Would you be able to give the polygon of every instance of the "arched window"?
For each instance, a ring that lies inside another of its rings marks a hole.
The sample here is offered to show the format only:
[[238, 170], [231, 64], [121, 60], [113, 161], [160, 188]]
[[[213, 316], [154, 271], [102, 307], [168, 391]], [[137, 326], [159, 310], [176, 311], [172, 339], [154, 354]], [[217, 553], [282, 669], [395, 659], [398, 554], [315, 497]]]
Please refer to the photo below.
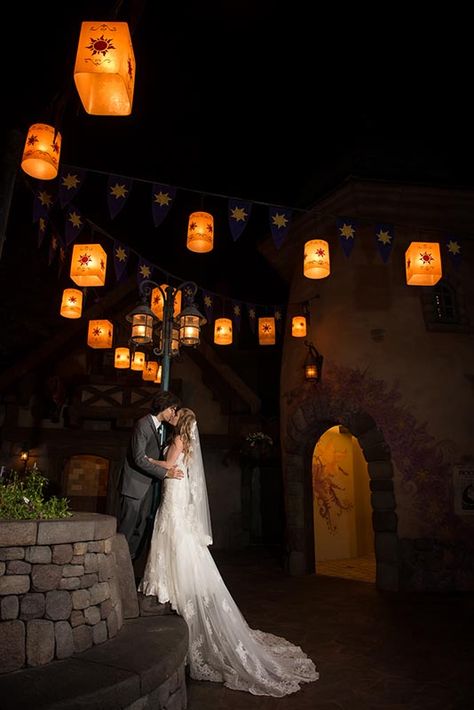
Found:
[[453, 287], [445, 281], [441, 281], [433, 287], [433, 306], [435, 319], [440, 323], [459, 323], [459, 312], [456, 293]]
[[427, 330], [431, 331], [448, 332], [472, 332], [466, 310], [463, 303], [462, 294], [459, 284], [453, 284], [449, 279], [442, 279], [434, 286], [421, 289], [421, 300], [424, 318]]

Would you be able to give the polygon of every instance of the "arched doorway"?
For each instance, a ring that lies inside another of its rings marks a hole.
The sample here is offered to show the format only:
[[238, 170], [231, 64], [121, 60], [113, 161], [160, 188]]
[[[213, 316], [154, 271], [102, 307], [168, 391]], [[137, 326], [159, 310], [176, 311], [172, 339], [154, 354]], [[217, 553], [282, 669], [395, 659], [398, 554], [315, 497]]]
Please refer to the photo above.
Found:
[[64, 476], [63, 489], [67, 498], [69, 499], [72, 510], [78, 511], [106, 513], [106, 500], [109, 475], [109, 460], [99, 456], [84, 454], [73, 456], [69, 459], [64, 470]]

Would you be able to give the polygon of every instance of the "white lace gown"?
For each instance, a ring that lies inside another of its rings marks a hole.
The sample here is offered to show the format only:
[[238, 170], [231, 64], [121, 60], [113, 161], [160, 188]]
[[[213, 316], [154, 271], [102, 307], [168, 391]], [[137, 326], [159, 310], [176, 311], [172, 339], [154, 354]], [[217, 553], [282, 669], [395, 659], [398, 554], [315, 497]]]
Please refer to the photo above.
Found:
[[[206, 545], [201, 542], [190, 513], [190, 482], [187, 474], [183, 479], [165, 479], [163, 483], [162, 498], [155, 520], [148, 560], [139, 588], [144, 594], [157, 596], [161, 603], [170, 602], [173, 609], [186, 620], [189, 630], [189, 643], [188, 657], [191, 679], [222, 682], [229, 688], [254, 694], [280, 697], [299, 691], [301, 683], [316, 681], [319, 676], [311, 659], [297, 646], [278, 636], [250, 628], [239, 610], [225, 584]], [[176, 463], [186, 472], [186, 467], [181, 453]]]

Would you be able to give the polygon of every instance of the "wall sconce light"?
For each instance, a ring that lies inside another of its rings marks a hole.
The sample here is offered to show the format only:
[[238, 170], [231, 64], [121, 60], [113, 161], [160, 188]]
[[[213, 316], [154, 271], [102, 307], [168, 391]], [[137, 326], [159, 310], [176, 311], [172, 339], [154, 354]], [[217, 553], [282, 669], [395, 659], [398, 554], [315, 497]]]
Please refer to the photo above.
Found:
[[304, 364], [305, 380], [317, 383], [321, 380], [323, 357], [311, 342], [305, 340], [305, 344], [308, 349], [308, 352]]
[[28, 442], [24, 442], [21, 446], [20, 453], [19, 457], [23, 464], [23, 472], [26, 472], [27, 468], [30, 451], [29, 450], [29, 446]]

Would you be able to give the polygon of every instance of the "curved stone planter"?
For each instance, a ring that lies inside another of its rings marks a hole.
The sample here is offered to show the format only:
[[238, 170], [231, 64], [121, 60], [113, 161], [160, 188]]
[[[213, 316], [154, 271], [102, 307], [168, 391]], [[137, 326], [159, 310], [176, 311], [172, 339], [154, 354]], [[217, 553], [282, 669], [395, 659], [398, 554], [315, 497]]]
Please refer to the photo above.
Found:
[[71, 518], [59, 520], [0, 521], [0, 673], [6, 673], [26, 667], [41, 666], [86, 650], [116, 636], [123, 623], [123, 615], [118, 572], [113, 546], [116, 530], [116, 517], [91, 513], [74, 513]]

